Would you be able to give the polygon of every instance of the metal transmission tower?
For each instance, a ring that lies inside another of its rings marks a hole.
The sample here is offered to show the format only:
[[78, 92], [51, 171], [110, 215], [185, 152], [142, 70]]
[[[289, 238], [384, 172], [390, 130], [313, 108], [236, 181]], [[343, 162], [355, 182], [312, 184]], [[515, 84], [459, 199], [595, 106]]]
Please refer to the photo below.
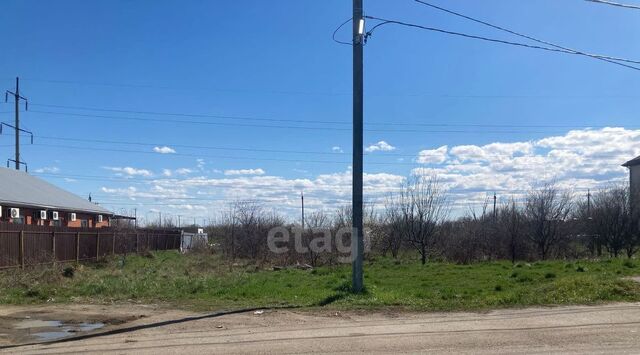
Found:
[[353, 80], [353, 161], [352, 172], [353, 176], [352, 185], [352, 245], [351, 249], [352, 257], [352, 284], [353, 292], [358, 293], [362, 292], [363, 288], [363, 251], [364, 247], [363, 234], [363, 49], [365, 33], [364, 31], [363, 0], [353, 0]]
[[20, 95], [19, 88], [19, 79], [20, 78], [16, 77], [16, 83], [15, 92], [7, 90], [5, 93], [5, 102], [8, 102], [8, 95], [13, 95], [15, 102], [15, 124], [14, 126], [4, 123], [0, 124], [0, 134], [2, 125], [14, 128], [15, 132], [15, 159], [8, 159], [7, 165], [9, 165], [9, 162], [15, 162], [15, 170], [20, 170], [20, 164], [24, 164], [26, 169], [26, 163], [21, 160], [20, 153], [20, 132], [24, 132], [31, 135], [31, 143], [33, 143], [33, 134], [28, 131], [20, 129], [19, 112], [20, 101], [21, 99], [25, 101], [25, 111], [28, 110], [28, 100], [24, 97]]

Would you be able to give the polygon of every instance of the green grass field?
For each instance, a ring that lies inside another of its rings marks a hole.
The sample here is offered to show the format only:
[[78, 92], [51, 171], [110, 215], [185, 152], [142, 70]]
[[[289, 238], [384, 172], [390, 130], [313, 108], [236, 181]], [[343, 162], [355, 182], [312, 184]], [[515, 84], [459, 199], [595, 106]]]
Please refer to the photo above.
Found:
[[441, 311], [458, 310], [471, 310], [538, 305], [585, 304], [614, 301], [640, 301], [640, 283], [625, 279], [626, 276], [640, 275], [640, 262], [621, 259], [597, 261], [556, 261], [529, 263], [490, 262], [467, 265], [434, 263], [423, 266], [413, 260], [397, 261], [381, 258], [366, 263], [366, 293], [359, 295], [349, 295], [350, 266], [322, 267], [311, 270], [290, 269], [278, 271], [257, 270], [253, 267], [230, 266], [216, 256], [206, 255], [181, 256], [175, 252], [158, 252], [148, 256], [128, 256], [123, 267], [120, 258], [75, 266], [72, 277], [64, 276], [64, 266], [49, 267], [27, 270], [8, 270], [0, 272], [0, 303], [9, 304], [84, 302], [96, 303], [123, 302], [161, 303], [177, 307], [198, 310], [206, 310], [248, 307], [289, 306], [375, 309], [391, 307], [400, 309]]

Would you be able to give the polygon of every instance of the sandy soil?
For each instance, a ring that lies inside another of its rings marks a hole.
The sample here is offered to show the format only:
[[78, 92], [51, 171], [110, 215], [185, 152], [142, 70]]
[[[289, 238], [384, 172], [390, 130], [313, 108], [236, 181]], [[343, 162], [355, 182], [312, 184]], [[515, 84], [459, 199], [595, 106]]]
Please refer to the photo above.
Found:
[[107, 306], [81, 306], [0, 307], [1, 319], [15, 319], [35, 312], [40, 319], [50, 316], [56, 318], [64, 316], [70, 321], [83, 321], [88, 318], [107, 322], [108, 326], [93, 333], [89, 333], [81, 340], [0, 349], [0, 353], [45, 354], [57, 354], [82, 352], [154, 354], [167, 353], [322, 353], [333, 352], [356, 353], [408, 353], [425, 352], [450, 353], [637, 353], [640, 348], [640, 303], [625, 303], [594, 306], [580, 306], [500, 310], [483, 313], [400, 313], [270, 310], [223, 315], [206, 315], [165, 309], [155, 306], [121, 305]]

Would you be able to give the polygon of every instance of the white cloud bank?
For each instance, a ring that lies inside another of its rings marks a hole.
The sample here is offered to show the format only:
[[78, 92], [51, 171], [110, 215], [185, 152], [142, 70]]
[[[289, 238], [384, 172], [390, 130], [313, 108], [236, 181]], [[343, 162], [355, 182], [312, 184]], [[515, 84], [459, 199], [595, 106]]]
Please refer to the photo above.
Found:
[[614, 183], [624, 183], [627, 178], [627, 170], [620, 165], [640, 154], [640, 130], [629, 130], [622, 128], [572, 130], [565, 134], [532, 141], [514, 142], [499, 142], [483, 145], [460, 145], [449, 148], [446, 160], [436, 153], [443, 147], [429, 151], [428, 160], [420, 153], [416, 160], [426, 165], [412, 170], [412, 174], [425, 175], [438, 175], [443, 183], [453, 192], [459, 202], [480, 200], [493, 191], [504, 197], [519, 196], [550, 181], [556, 181], [560, 188], [571, 190], [580, 195], [591, 189], [601, 188]]
[[397, 148], [384, 141], [380, 141], [376, 143], [369, 146], [365, 148], [365, 151], [370, 153], [378, 151], [392, 151], [396, 149]]
[[131, 177], [135, 176], [146, 177], [150, 177], [154, 175], [151, 171], [144, 169], [139, 169], [131, 167], [104, 167], [104, 169], [112, 171], [116, 173], [115, 175], [120, 176], [127, 176]]
[[52, 166], [54, 167], [45, 167], [37, 169], [33, 172], [38, 173], [50, 173], [54, 174], [60, 172], [60, 170], [58, 167]]
[[[640, 130], [629, 130], [622, 128], [572, 130], [565, 134], [529, 141], [495, 142], [482, 145], [463, 145], [443, 146], [417, 152], [413, 164], [403, 171], [398, 168], [393, 172], [365, 173], [364, 178], [365, 200], [382, 206], [389, 192], [396, 191], [408, 174], [436, 174], [449, 191], [454, 207], [461, 213], [484, 200], [495, 191], [500, 199], [507, 199], [513, 196], [518, 197], [548, 181], [556, 181], [560, 188], [574, 190], [579, 196], [586, 193], [586, 188], [595, 189], [628, 180], [627, 170], [619, 165], [640, 154]], [[322, 174], [307, 178], [287, 178], [267, 175], [263, 169], [226, 170], [223, 177], [180, 175], [171, 169], [171, 175], [145, 181], [136, 189], [102, 190], [114, 197], [133, 198], [148, 202], [150, 198], [164, 206], [205, 206], [202, 216], [210, 216], [225, 209], [230, 201], [241, 199], [255, 199], [263, 201], [267, 207], [294, 216], [299, 212], [299, 192], [305, 190], [305, 205], [310, 209], [331, 211], [350, 202], [351, 192], [351, 170]], [[107, 168], [117, 173], [125, 175], [152, 176], [151, 172], [145, 169], [125, 168]]]
[[172, 154], [176, 153], [176, 150], [170, 147], [166, 146], [159, 147], [157, 146], [153, 148], [153, 150], [154, 152], [162, 154]]
[[424, 150], [420, 151], [417, 158], [417, 162], [422, 164], [435, 163], [443, 163], [447, 158], [448, 146], [443, 146], [433, 150]]
[[224, 171], [224, 175], [228, 176], [249, 175], [264, 175], [265, 171], [263, 169], [257, 168], [259, 169], [246, 169], [230, 170], [226, 170]]

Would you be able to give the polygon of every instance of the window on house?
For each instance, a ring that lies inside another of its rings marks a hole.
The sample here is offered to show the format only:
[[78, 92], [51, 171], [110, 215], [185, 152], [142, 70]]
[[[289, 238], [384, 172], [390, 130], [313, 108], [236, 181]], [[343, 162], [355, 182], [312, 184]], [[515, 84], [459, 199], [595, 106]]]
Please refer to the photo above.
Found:
[[81, 220], [81, 227], [84, 228], [88, 228], [88, 220]]

